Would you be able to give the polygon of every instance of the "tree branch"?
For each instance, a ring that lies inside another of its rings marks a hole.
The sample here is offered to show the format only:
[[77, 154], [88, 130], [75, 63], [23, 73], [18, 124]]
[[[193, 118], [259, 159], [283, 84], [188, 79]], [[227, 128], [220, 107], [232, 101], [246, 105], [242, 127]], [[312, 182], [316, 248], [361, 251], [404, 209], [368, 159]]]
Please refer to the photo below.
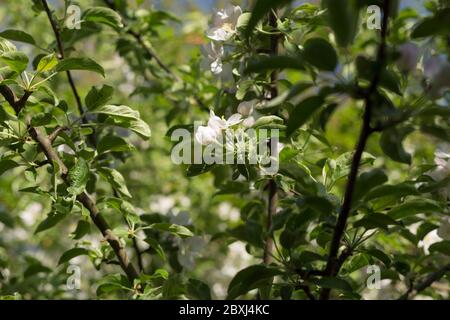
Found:
[[[121, 267], [132, 284], [134, 280], [140, 276], [129, 259], [125, 249], [120, 240], [116, 235], [114, 235], [109, 225], [99, 211], [95, 203], [86, 192], [81, 193], [76, 199], [89, 211], [91, 219], [111, 246], [117, 257]], [[57, 153], [54, 149], [51, 141], [48, 136], [43, 133], [37, 128], [31, 126], [27, 127], [31, 137], [38, 143], [49, 162], [53, 165], [55, 163], [58, 165], [61, 177], [65, 182], [69, 183], [68, 176], [68, 169]], [[11, 100], [11, 96], [12, 90], [6, 86], [0, 86], [0, 92], [16, 111], [17, 116], [24, 104], [32, 92], [26, 92], [22, 98], [18, 100]]]
[[441, 268], [436, 271], [431, 273], [421, 282], [409, 289], [398, 299], [401, 300], [407, 300], [421, 292], [430, 286], [436, 281], [440, 280], [447, 272], [450, 272], [450, 264], [447, 264]]
[[[386, 57], [386, 40], [388, 29], [388, 23], [390, 12], [390, 0], [383, 0], [383, 20], [381, 32], [381, 41], [378, 50], [375, 66], [375, 73], [368, 89], [364, 94], [365, 108], [362, 127], [353, 157], [343, 202], [334, 230], [325, 272], [325, 276], [334, 276], [338, 274], [340, 268], [345, 261], [346, 257], [343, 259], [338, 259], [338, 253], [351, 209], [352, 201], [360, 163], [367, 141], [373, 130], [371, 127], [371, 122], [373, 103], [373, 95], [377, 90], [381, 76], [381, 72], [384, 68]], [[331, 290], [325, 288], [321, 290], [320, 300], [328, 300]]]
[[[41, 0], [42, 4], [44, 8], [56, 39], [57, 47], [59, 52], [58, 57], [60, 59], [64, 59], [65, 55], [63, 43], [61, 39], [60, 32], [59, 28], [54, 19], [51, 11], [46, 0]], [[80, 115], [84, 115], [84, 110], [82, 104], [80, 96], [77, 90], [72, 76], [70, 71], [66, 71], [66, 73], [70, 87], [74, 96]], [[83, 118], [84, 122], [86, 120]]]
[[[266, 239], [264, 248], [263, 261], [264, 264], [270, 264], [273, 248], [273, 235], [271, 233], [273, 217], [276, 213], [277, 206], [278, 200], [278, 188], [275, 180], [273, 178], [269, 180], [268, 187], [268, 196], [267, 219], [267, 231], [269, 232]], [[278, 71], [272, 71], [271, 78], [270, 99], [274, 99], [278, 94], [277, 82], [278, 78]], [[278, 55], [278, 47], [279, 39], [277, 35], [271, 35], [270, 40], [270, 51], [272, 55]], [[277, 19], [275, 13], [271, 12], [269, 15], [269, 23], [272, 28], [277, 28]], [[271, 143], [269, 140], [269, 152], [272, 152], [271, 147]]]

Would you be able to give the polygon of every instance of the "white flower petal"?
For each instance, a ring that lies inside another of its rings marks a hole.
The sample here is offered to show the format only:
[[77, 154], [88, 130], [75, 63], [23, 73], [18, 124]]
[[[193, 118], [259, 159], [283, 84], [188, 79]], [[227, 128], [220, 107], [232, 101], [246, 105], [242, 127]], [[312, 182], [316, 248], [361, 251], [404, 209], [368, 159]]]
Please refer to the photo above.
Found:
[[227, 121], [227, 126], [232, 126], [238, 124], [240, 122], [241, 122], [242, 115], [238, 113], [231, 115], [230, 117]]
[[218, 58], [211, 63], [210, 67], [213, 74], [217, 75], [221, 73], [222, 73], [223, 69], [223, 65], [221, 59]]

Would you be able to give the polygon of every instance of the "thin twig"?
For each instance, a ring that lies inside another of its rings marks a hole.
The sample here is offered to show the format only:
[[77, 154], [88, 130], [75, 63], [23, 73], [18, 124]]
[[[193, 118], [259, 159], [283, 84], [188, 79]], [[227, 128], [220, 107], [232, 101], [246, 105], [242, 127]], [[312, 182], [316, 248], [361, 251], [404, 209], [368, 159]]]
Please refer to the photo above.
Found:
[[[273, 236], [271, 233], [273, 218], [276, 213], [277, 206], [278, 200], [278, 188], [275, 179], [271, 178], [268, 184], [268, 196], [267, 219], [266, 227], [268, 232], [265, 242], [263, 260], [263, 264], [270, 264], [273, 247]], [[277, 82], [278, 78], [278, 72], [274, 71], [271, 75], [270, 99], [274, 99], [278, 94]], [[272, 55], [278, 55], [278, 47], [279, 37], [276, 35], [272, 35], [270, 39], [270, 50]], [[269, 23], [272, 28], [276, 28], [277, 24], [277, 20], [274, 12], [269, 13]], [[269, 152], [273, 152], [270, 149], [271, 145], [271, 141], [269, 141]]]
[[[59, 28], [54, 19], [51, 11], [46, 0], [41, 0], [42, 4], [44, 8], [56, 39], [57, 47], [59, 53], [58, 56], [59, 59], [64, 59], [65, 57], [64, 47], [62, 42]], [[84, 114], [84, 110], [82, 104], [80, 96], [77, 90], [72, 76], [70, 71], [66, 71], [67, 78], [73, 94], [77, 104], [78, 110], [80, 115]]]
[[[154, 60], [159, 67], [163, 70], [171, 77], [175, 80], [182, 83], [184, 82], [182, 78], [172, 70], [170, 68], [166, 63], [164, 63], [157, 53], [144, 41], [142, 35], [126, 27], [127, 27], [127, 23], [123, 20], [122, 23], [126, 29], [126, 33], [132, 36], [149, 57]], [[193, 94], [192, 96], [201, 109], [206, 110], [204, 111], [209, 111], [209, 109], [201, 99], [197, 95]], [[113, 1], [105, 0], [103, 1], [111, 10], [118, 11]]]
[[421, 282], [416, 285], [410, 287], [399, 299], [400, 300], [408, 300], [408, 299], [413, 297], [424, 290], [429, 287], [435, 282], [439, 280], [448, 272], [450, 272], [450, 264], [447, 264], [441, 268], [436, 271], [431, 273]]

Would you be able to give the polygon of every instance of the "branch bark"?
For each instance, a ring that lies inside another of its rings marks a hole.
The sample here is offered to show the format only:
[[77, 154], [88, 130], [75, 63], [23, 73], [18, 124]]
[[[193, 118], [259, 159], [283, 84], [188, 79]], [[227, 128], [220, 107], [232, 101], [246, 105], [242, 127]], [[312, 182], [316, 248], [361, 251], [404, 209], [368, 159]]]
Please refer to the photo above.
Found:
[[[365, 107], [362, 127], [352, 160], [350, 171], [342, 205], [333, 234], [332, 240], [325, 270], [325, 276], [336, 276], [347, 257], [342, 258], [338, 258], [338, 253], [351, 209], [352, 201], [361, 159], [368, 139], [374, 130], [371, 127], [371, 123], [373, 103], [373, 95], [377, 90], [381, 76], [381, 71], [384, 69], [386, 57], [386, 39], [388, 31], [388, 26], [390, 11], [390, 0], [383, 0], [383, 19], [381, 33], [381, 41], [379, 46], [375, 65], [376, 67], [375, 72], [369, 87], [364, 94]], [[328, 300], [331, 290], [323, 288], [321, 292], [320, 297], [321, 300]]]
[[450, 272], [450, 264], [447, 264], [441, 268], [436, 271], [431, 273], [421, 282], [414, 286], [413, 286], [412, 290], [409, 290], [400, 297], [399, 300], [408, 300], [408, 299], [413, 297], [424, 290], [429, 287], [435, 282], [439, 280], [448, 272]]
[[[89, 212], [92, 220], [112, 248], [119, 261], [121, 267], [132, 284], [134, 279], [138, 278], [139, 274], [129, 259], [125, 249], [120, 240], [116, 235], [114, 235], [111, 228], [99, 211], [95, 203], [89, 195], [85, 191], [76, 198]], [[47, 159], [51, 164], [56, 163], [58, 164], [61, 178], [66, 182], [68, 182], [68, 169], [53, 147], [51, 141], [48, 136], [33, 126], [29, 126], [28, 131], [33, 139], [41, 148]], [[18, 115], [25, 105], [28, 98], [31, 94], [31, 92], [27, 92], [18, 100], [12, 98], [14, 95], [12, 90], [6, 86], [0, 86], [0, 92], [11, 105]]]
[[[270, 264], [273, 250], [273, 236], [274, 235], [270, 234], [272, 227], [273, 218], [276, 213], [276, 211], [278, 200], [278, 187], [274, 178], [269, 180], [268, 187], [268, 197], [267, 218], [267, 222], [266, 226], [269, 233], [266, 238], [263, 256], [263, 264]], [[270, 99], [274, 99], [278, 94], [277, 82], [278, 78], [278, 71], [272, 71], [271, 78]], [[278, 35], [271, 35], [270, 40], [270, 53], [273, 55], [278, 55], [278, 50], [279, 40]], [[277, 18], [274, 12], [269, 13], [269, 23], [272, 28], [277, 28]], [[271, 143], [269, 140], [269, 152], [273, 151], [270, 149]]]
[[[53, 32], [55, 36], [58, 52], [59, 52], [58, 57], [60, 60], [65, 58], [65, 53], [63, 43], [61, 39], [60, 30], [53, 17], [50, 9], [46, 0], [41, 0], [43, 6], [47, 15], [49, 21], [51, 25]], [[80, 115], [84, 114], [84, 109], [81, 100], [80, 96], [76, 88], [72, 75], [70, 71], [66, 71], [66, 73], [70, 87], [76, 102]], [[83, 115], [83, 122], [86, 120]]]

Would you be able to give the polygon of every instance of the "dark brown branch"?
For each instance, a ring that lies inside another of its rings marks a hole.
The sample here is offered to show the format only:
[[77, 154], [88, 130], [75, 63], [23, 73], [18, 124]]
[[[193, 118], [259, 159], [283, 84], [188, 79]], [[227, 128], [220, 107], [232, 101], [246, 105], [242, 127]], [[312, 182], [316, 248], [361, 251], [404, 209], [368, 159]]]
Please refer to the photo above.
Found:
[[[87, 193], [84, 192], [76, 198], [89, 211], [91, 219], [111, 246], [117, 257], [121, 266], [131, 283], [135, 279], [140, 276], [129, 259], [125, 249], [117, 236], [113, 234], [112, 230], [104, 218], [99, 211], [94, 201], [89, 196]], [[58, 165], [60, 174], [62, 179], [68, 182], [68, 169], [53, 147], [51, 141], [48, 136], [43, 133], [37, 128], [29, 126], [28, 130], [33, 140], [37, 142], [48, 160], [52, 165], [56, 163]], [[20, 105], [25, 105], [26, 101], [31, 93], [26, 92], [22, 98], [18, 100], [12, 100], [11, 95], [12, 91], [7, 87], [1, 86], [0, 92], [12, 106], [17, 113], [21, 110]]]
[[407, 292], [400, 297], [399, 300], [406, 300], [416, 295], [432, 285], [435, 282], [439, 280], [448, 272], [450, 272], [450, 264], [447, 264], [438, 270], [429, 274], [424, 280], [416, 285], [413, 286], [407, 290]]
[[[371, 122], [373, 103], [373, 95], [377, 90], [380, 80], [381, 72], [384, 67], [386, 58], [386, 40], [388, 29], [388, 23], [390, 12], [390, 0], [384, 0], [383, 5], [383, 20], [381, 34], [381, 40], [377, 54], [375, 73], [368, 89], [364, 94], [365, 108], [362, 127], [353, 157], [350, 171], [342, 205], [333, 234], [325, 272], [325, 276], [334, 276], [338, 274], [340, 268], [345, 261], [346, 257], [343, 259], [338, 259], [338, 253], [351, 209], [352, 201], [361, 159], [368, 139], [373, 131], [371, 127]], [[328, 300], [331, 290], [325, 288], [321, 290], [320, 300]]]
[[[130, 29], [127, 29], [126, 33], [127, 33], [133, 37], [134, 37], [137, 42], [148, 55], [153, 59], [154, 59], [158, 66], [165, 71], [165, 72], [178, 81], [181, 81], [181, 78], [173, 72], [172, 71], [161, 59], [153, 50], [153, 49], [146, 44], [140, 34]], [[104, 0], [104, 3], [111, 9], [115, 11], [117, 11], [117, 9], [113, 1]], [[125, 21], [122, 21], [122, 22], [125, 28], [127, 25]]]
[[[276, 213], [277, 206], [278, 200], [278, 188], [275, 180], [273, 178], [269, 180], [268, 187], [268, 196], [267, 219], [267, 223], [266, 225], [268, 233], [265, 242], [263, 258], [263, 264], [270, 264], [273, 248], [273, 244], [272, 225], [273, 218]], [[274, 99], [278, 94], [277, 82], [278, 78], [278, 72], [274, 71], [271, 75], [270, 99]], [[272, 55], [278, 55], [278, 49], [279, 39], [277, 35], [272, 35], [270, 39], [270, 51]], [[272, 28], [277, 28], [277, 19], [274, 12], [269, 13], [269, 23]], [[269, 152], [273, 152], [270, 149], [271, 145], [271, 141], [269, 141]]]
[[4, 85], [0, 85], [0, 92], [5, 99], [14, 109], [17, 115], [20, 111], [21, 110], [16, 110], [16, 97], [14, 93], [8, 86]]

